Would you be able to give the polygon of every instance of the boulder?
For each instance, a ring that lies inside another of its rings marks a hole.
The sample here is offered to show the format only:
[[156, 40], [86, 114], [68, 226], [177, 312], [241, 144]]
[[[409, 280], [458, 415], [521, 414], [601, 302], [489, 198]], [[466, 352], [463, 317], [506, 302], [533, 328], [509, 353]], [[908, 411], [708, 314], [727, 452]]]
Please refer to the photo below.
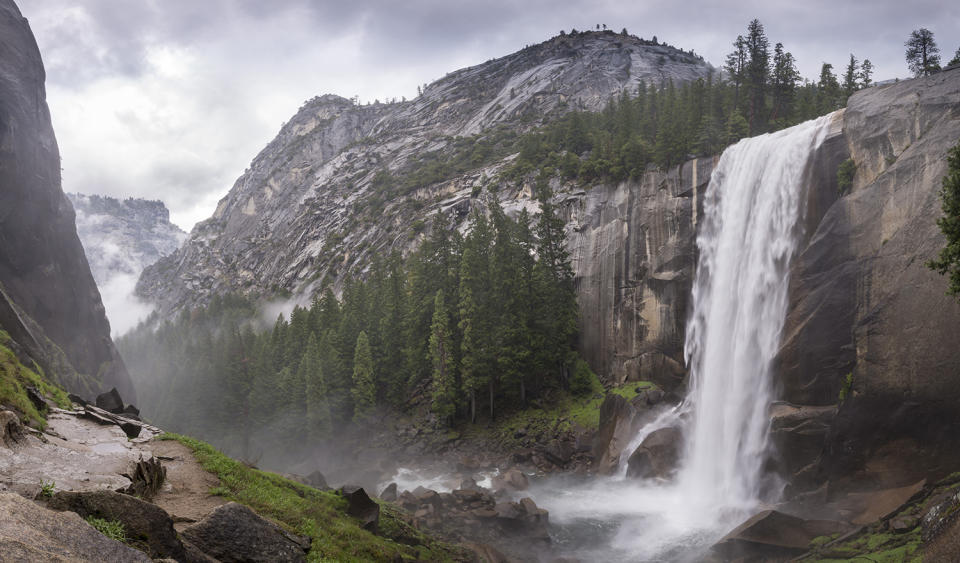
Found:
[[594, 469], [598, 474], [609, 475], [615, 472], [619, 464], [621, 454], [636, 432], [638, 424], [637, 418], [638, 410], [622, 396], [611, 393], [606, 396], [600, 408], [599, 427], [594, 439], [593, 449]]
[[5, 410], [0, 412], [0, 442], [8, 448], [12, 448], [26, 441], [26, 435], [23, 427], [18, 415], [11, 411]]
[[753, 516], [729, 533], [711, 548], [714, 552], [725, 560], [741, 559], [746, 560], [785, 560], [801, 555], [807, 551], [810, 543], [814, 538], [849, 531], [849, 525], [839, 522], [823, 520], [806, 520], [774, 510], [765, 510]]
[[546, 459], [559, 467], [563, 467], [568, 464], [576, 451], [575, 445], [565, 440], [554, 439], [549, 442], [541, 451]]
[[127, 416], [130, 416], [139, 418], [140, 412], [138, 408], [132, 404], [128, 404], [123, 410], [122, 413], [117, 414], [123, 414]]
[[497, 491], [501, 490], [512, 491], [522, 491], [527, 489], [529, 485], [529, 480], [525, 473], [515, 468], [509, 470], [502, 474], [495, 476], [492, 480], [492, 488]]
[[47, 409], [48, 405], [46, 400], [37, 388], [33, 386], [26, 386], [26, 393], [29, 400], [38, 411], [42, 412]]
[[119, 424], [120, 428], [124, 431], [128, 438], [137, 438], [142, 430], [142, 426], [133, 422], [123, 422]]
[[107, 537], [96, 530], [74, 512], [58, 512], [47, 509], [14, 493], [0, 492], [0, 547], [0, 561], [107, 561], [119, 563], [150, 563], [152, 559], [144, 553]]
[[94, 517], [122, 523], [129, 542], [155, 558], [167, 557], [182, 560], [185, 556], [184, 548], [176, 533], [171, 517], [160, 507], [129, 495], [102, 490], [90, 492], [58, 492], [47, 501], [47, 506], [53, 510], [74, 512], [83, 518]]
[[124, 406], [122, 398], [115, 387], [108, 392], [101, 394], [96, 397], [95, 405], [100, 408], [114, 414], [122, 414], [124, 411]]
[[339, 492], [348, 501], [348, 514], [360, 520], [361, 527], [375, 533], [378, 531], [380, 509], [379, 505], [370, 498], [362, 487], [352, 486], [348, 485], [341, 488]]
[[319, 490], [329, 490], [329, 487], [325, 477], [319, 470], [315, 470], [305, 477], [304, 484]]
[[120, 492], [130, 495], [149, 500], [157, 493], [166, 479], [166, 468], [154, 457], [144, 461], [142, 457], [135, 463], [132, 471], [126, 476], [131, 480], [132, 484], [128, 487]]
[[389, 502], [395, 502], [398, 497], [398, 488], [396, 482], [392, 482], [384, 488], [381, 492], [379, 496], [383, 500]]
[[225, 563], [244, 563], [305, 562], [310, 543], [309, 539], [286, 532], [276, 525], [264, 519], [247, 507], [234, 502], [230, 502], [217, 508], [202, 520], [184, 529], [181, 534], [184, 539], [195, 546], [207, 555]]
[[627, 476], [637, 478], [669, 478], [675, 470], [682, 450], [683, 436], [680, 428], [666, 427], [655, 431], [649, 434], [632, 454], [628, 461]]

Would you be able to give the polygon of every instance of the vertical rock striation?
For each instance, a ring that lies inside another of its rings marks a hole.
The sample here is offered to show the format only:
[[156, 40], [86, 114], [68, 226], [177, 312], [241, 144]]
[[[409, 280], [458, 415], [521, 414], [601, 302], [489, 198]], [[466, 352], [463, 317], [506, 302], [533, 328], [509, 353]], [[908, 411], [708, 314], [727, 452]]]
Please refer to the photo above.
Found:
[[[34, 333], [39, 329], [60, 349], [75, 370], [104, 389], [116, 386], [127, 400], [134, 400], [132, 384], [110, 338], [109, 327], [99, 295], [75, 229], [73, 209], [61, 189], [60, 158], [45, 99], [45, 75], [39, 51], [28, 24], [12, 0], [0, 0], [0, 282], [4, 290], [4, 327], [9, 333], [33, 333], [33, 340], [43, 339]], [[46, 361], [54, 376], [63, 376], [67, 368], [58, 369], [53, 361]], [[24, 314], [34, 322], [23, 319]], [[44, 364], [43, 358], [34, 358]]]

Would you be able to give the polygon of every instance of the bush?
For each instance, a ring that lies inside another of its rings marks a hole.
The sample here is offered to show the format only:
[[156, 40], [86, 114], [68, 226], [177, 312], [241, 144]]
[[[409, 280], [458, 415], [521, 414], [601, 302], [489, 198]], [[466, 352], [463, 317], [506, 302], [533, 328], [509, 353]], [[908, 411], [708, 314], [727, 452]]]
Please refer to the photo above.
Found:
[[842, 195], [848, 192], [852, 185], [856, 170], [856, 166], [853, 160], [848, 158], [839, 165], [837, 172], [837, 181], [838, 193]]

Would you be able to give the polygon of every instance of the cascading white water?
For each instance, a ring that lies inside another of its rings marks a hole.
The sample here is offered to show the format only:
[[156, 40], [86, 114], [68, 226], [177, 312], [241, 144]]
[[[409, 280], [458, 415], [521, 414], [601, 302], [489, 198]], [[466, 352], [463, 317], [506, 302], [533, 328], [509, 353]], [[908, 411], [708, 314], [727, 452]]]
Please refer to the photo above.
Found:
[[826, 134], [830, 115], [777, 133], [746, 139], [724, 151], [705, 195], [703, 220], [697, 239], [699, 258], [692, 296], [692, 314], [687, 324], [685, 354], [690, 371], [688, 406], [692, 419], [686, 431], [688, 446], [678, 481], [683, 490], [705, 508], [740, 511], [752, 508], [759, 500], [762, 466], [765, 460], [773, 387], [769, 372], [780, 342], [787, 306], [789, 265], [795, 249], [806, 189], [803, 183], [809, 158]]
[[832, 116], [826, 116], [782, 131], [743, 140], [723, 152], [705, 195], [703, 216], [697, 239], [699, 258], [693, 289], [692, 312], [687, 325], [685, 354], [690, 370], [689, 393], [682, 406], [662, 415], [640, 431], [624, 457], [653, 429], [682, 424], [687, 444], [676, 479], [670, 484], [621, 480], [576, 489], [545, 491], [536, 500], [551, 509], [552, 520], [577, 519], [599, 523], [616, 518], [618, 530], [611, 540], [613, 550], [602, 555], [605, 560], [689, 559], [751, 514], [763, 500], [762, 495], [763, 466], [768, 450], [768, 409], [774, 398], [770, 375], [771, 363], [779, 346], [787, 305], [789, 263], [795, 251], [806, 191], [804, 182], [808, 161], [825, 136]]

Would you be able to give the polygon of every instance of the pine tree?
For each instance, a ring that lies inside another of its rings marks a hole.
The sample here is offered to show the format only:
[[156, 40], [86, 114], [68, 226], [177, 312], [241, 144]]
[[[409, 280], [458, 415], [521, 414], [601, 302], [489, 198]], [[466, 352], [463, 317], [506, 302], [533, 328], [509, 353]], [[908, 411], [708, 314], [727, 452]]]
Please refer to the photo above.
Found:
[[795, 65], [794, 56], [789, 52], [785, 51], [782, 43], [777, 43], [774, 50], [772, 80], [772, 105], [770, 122], [787, 122], [794, 111], [794, 101], [797, 84], [800, 77]]
[[859, 64], [855, 56], [851, 53], [848, 65], [844, 74], [844, 79], [842, 85], [843, 93], [845, 99], [850, 97], [858, 88], [858, 78], [861, 74], [858, 70]]
[[541, 311], [541, 326], [544, 330], [543, 347], [540, 351], [540, 365], [558, 375], [565, 381], [571, 341], [576, 332], [577, 314], [576, 294], [574, 284], [574, 274], [566, 246], [565, 222], [557, 213], [552, 200], [552, 192], [546, 183], [542, 182], [538, 187], [537, 196], [541, 209], [537, 230], [538, 238], [538, 258], [536, 269], [541, 284], [541, 294], [544, 301]]
[[724, 68], [734, 86], [734, 94], [732, 106], [734, 110], [740, 108], [740, 98], [741, 88], [745, 79], [745, 71], [748, 59], [747, 46], [746, 41], [742, 35], [739, 35], [733, 43], [734, 51], [727, 55]]
[[833, 68], [832, 64], [826, 63], [822, 64], [820, 79], [818, 83], [818, 110], [819, 114], [826, 114], [840, 108], [840, 86], [838, 81], [832, 70]]
[[769, 43], [762, 25], [758, 19], [754, 19], [748, 25], [748, 34], [745, 40], [748, 58], [745, 75], [745, 83], [749, 92], [748, 120], [751, 136], [765, 130], [765, 118], [767, 114], [765, 106], [767, 84], [769, 80]]
[[456, 410], [456, 390], [454, 373], [453, 342], [448, 310], [444, 298], [443, 290], [439, 289], [436, 293], [429, 345], [433, 369], [431, 410], [441, 421], [450, 422]]
[[861, 65], [859, 74], [860, 86], [862, 88], [866, 88], [872, 86], [873, 65], [869, 59], [865, 59]]
[[943, 215], [937, 220], [937, 224], [946, 237], [946, 245], [941, 251], [937, 259], [928, 262], [927, 266], [941, 274], [949, 276], [948, 294], [960, 297], [960, 142], [947, 153], [948, 169], [942, 182], [941, 197]]
[[315, 440], [327, 435], [331, 429], [331, 417], [328, 400], [329, 391], [322, 367], [323, 362], [320, 353], [320, 346], [315, 334], [311, 333], [308, 339], [306, 349], [301, 360], [299, 377], [305, 382], [306, 402], [306, 417], [308, 425], [308, 434]]
[[908, 67], [916, 77], [929, 75], [939, 70], [939, 50], [934, 39], [932, 32], [925, 28], [921, 28], [913, 31], [908, 39], [904, 44], [907, 48], [905, 55]]
[[947, 64], [947, 66], [960, 65], [960, 48], [958, 48], [955, 53], [953, 57]]
[[373, 412], [376, 402], [376, 390], [374, 376], [373, 358], [366, 333], [362, 331], [357, 335], [353, 365], [353, 387], [352, 391], [354, 408], [354, 421], [361, 421]]
[[460, 268], [459, 327], [462, 333], [460, 367], [463, 390], [468, 396], [472, 421], [476, 421], [478, 392], [486, 386], [492, 386], [493, 350], [490, 341], [492, 334], [492, 302], [489, 253], [492, 241], [489, 223], [482, 213], [476, 210], [471, 214], [471, 230], [464, 241]]

